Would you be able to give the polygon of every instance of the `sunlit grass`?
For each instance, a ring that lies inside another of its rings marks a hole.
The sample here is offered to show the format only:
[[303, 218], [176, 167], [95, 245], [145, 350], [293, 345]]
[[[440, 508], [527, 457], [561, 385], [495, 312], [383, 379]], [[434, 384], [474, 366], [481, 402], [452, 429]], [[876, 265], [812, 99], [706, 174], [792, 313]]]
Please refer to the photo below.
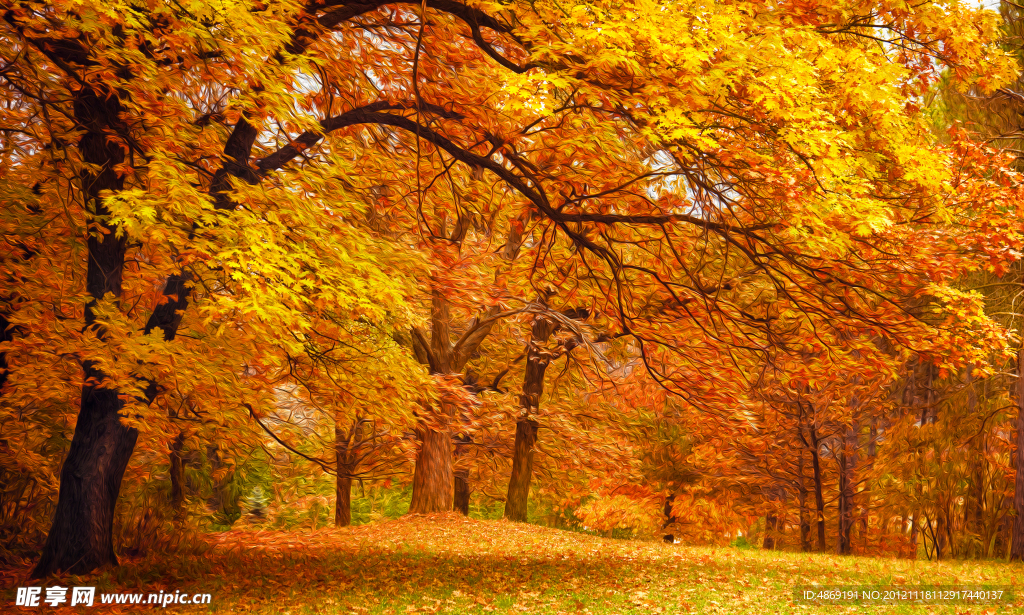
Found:
[[[993, 606], [822, 606], [793, 604], [793, 588], [802, 585], [1014, 585], [1024, 566], [993, 562], [929, 562], [672, 545], [652, 541], [614, 540], [530, 525], [467, 519], [456, 514], [425, 517], [407, 517], [338, 530], [271, 532], [237, 531], [208, 535], [209, 547], [173, 555], [149, 556], [97, 576], [61, 580], [62, 585], [97, 585], [97, 591], [182, 591], [213, 594], [212, 606], [170, 606], [162, 611], [177, 613], [218, 612], [259, 613], [633, 613], [819, 613], [868, 612], [891, 613], [1024, 613], [1024, 595], [1017, 595], [1016, 603]], [[27, 568], [7, 572], [3, 578], [5, 607], [14, 604], [14, 587], [26, 585]], [[117, 612], [153, 612], [153, 606], [117, 607]], [[95, 606], [82, 612], [112, 612], [114, 608]], [[72, 611], [42, 606], [32, 611]]]

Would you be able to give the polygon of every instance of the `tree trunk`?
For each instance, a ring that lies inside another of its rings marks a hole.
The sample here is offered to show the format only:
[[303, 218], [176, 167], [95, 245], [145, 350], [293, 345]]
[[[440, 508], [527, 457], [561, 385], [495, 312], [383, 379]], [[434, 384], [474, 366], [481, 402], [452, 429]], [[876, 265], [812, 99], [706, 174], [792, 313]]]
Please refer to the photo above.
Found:
[[766, 530], [762, 546], [763, 550], [774, 550], [776, 547], [776, 537], [779, 527], [779, 519], [775, 512], [769, 512], [766, 516]]
[[910, 536], [908, 548], [909, 553], [908, 554], [910, 558], [915, 559], [917, 558], [918, 548], [919, 518], [918, 520], [919, 513], [916, 511], [911, 514], [910, 519], [911, 525], [910, 532]]
[[337, 476], [336, 489], [335, 527], [345, 527], [351, 525], [351, 495], [352, 477], [345, 471], [339, 471]]
[[[114, 511], [123, 475], [137, 440], [138, 432], [122, 423], [120, 413], [124, 404], [116, 390], [96, 387], [105, 377], [93, 361], [83, 361], [86, 383], [83, 387], [79, 415], [68, 455], [63, 464], [56, 511], [40, 560], [31, 575], [36, 579], [61, 571], [81, 575], [103, 566], [117, 564], [112, 538]], [[99, 94], [88, 88], [81, 88], [73, 103], [75, 120], [85, 131], [78, 145], [83, 161], [97, 167], [95, 171], [83, 169], [79, 175], [85, 198], [97, 217], [110, 215], [99, 196], [102, 191], [120, 191], [124, 183], [113, 167], [124, 162], [123, 145], [106, 133], [124, 129], [119, 116], [123, 109], [117, 97]], [[116, 229], [99, 220], [106, 234], [91, 233], [88, 239], [86, 290], [92, 298], [85, 311], [85, 325], [90, 328], [96, 321], [94, 310], [97, 301], [108, 295], [120, 298], [127, 240], [123, 233], [117, 238]], [[100, 341], [105, 337], [102, 329], [96, 329]]]
[[[61, 479], [55, 516], [39, 561], [32, 574], [32, 578], [42, 578], [60, 571], [71, 574], [84, 574], [101, 567], [118, 563], [113, 546], [113, 518], [122, 478], [137, 440], [137, 431], [122, 424], [119, 413], [123, 405], [116, 391], [88, 386], [84, 388], [78, 420], [68, 455], [61, 469]], [[86, 378], [102, 378], [101, 374], [90, 366], [86, 368]]]
[[798, 460], [798, 489], [801, 551], [808, 552], [812, 551], [810, 521], [807, 508], [808, 490], [805, 483], [803, 450], [800, 448]]
[[1013, 509], [1015, 514], [1013, 523], [1012, 540], [1009, 556], [1011, 561], [1019, 561], [1024, 560], [1024, 348], [1018, 351], [1017, 364], [1017, 372], [1018, 376], [1016, 398], [1018, 412], [1016, 420], [1016, 433], [1013, 457], [1015, 468], [1015, 481], [1014, 486]]
[[[456, 345], [451, 345], [450, 314], [448, 300], [435, 285], [431, 291], [431, 334], [428, 342], [424, 333], [417, 328], [413, 328], [413, 351], [419, 361], [428, 365], [432, 374], [455, 374], [461, 372], [469, 359], [489, 333], [495, 321], [473, 319]], [[414, 471], [412, 499], [409, 510], [409, 514], [424, 514], [453, 511], [454, 502], [454, 483], [452, 434], [448, 431], [438, 431], [424, 425], [419, 430], [422, 435], [422, 442], [417, 455]], [[446, 425], [455, 414], [455, 410], [442, 404], [441, 410]], [[453, 240], [461, 241], [460, 231], [452, 236]]]
[[345, 527], [351, 525], [351, 496], [352, 474], [355, 469], [352, 462], [349, 442], [355, 440], [355, 432], [358, 428], [358, 421], [354, 422], [352, 428], [352, 433], [348, 434], [339, 426], [340, 418], [336, 418], [335, 429], [336, 477], [335, 527]]
[[504, 513], [504, 517], [513, 521], [523, 522], [527, 521], [527, 512], [528, 498], [534, 452], [533, 448], [536, 441], [536, 435], [539, 426], [537, 422], [529, 419], [523, 419], [517, 423], [513, 464]]
[[181, 431], [171, 443], [170, 453], [171, 506], [176, 518], [180, 517], [184, 511], [184, 465], [182, 455], [185, 437], [185, 432]]
[[469, 508], [471, 491], [468, 479], [469, 475], [468, 469], [461, 469], [454, 472], [454, 487], [453, 510], [461, 513], [467, 517], [469, 514]]
[[854, 519], [853, 511], [854, 501], [854, 471], [856, 463], [856, 457], [857, 433], [854, 427], [849, 426], [845, 436], [842, 450], [839, 457], [839, 511], [837, 553], [845, 556], [852, 552], [851, 536]]
[[663, 513], [666, 519], [665, 523], [663, 524], [662, 529], [665, 529], [677, 522], [677, 517], [674, 513], [674, 503], [676, 495], [672, 492], [666, 499], [663, 509]]
[[532, 474], [533, 455], [539, 424], [529, 417], [539, 408], [539, 403], [543, 390], [544, 376], [551, 359], [550, 353], [545, 352], [541, 347], [558, 328], [557, 322], [539, 316], [534, 319], [528, 351], [521, 401], [522, 411], [517, 422], [512, 470], [508, 488], [504, 516], [509, 520], [523, 522], [527, 521], [527, 513], [529, 490]]
[[409, 510], [409, 514], [425, 514], [452, 511], [454, 502], [454, 480], [452, 464], [453, 455], [451, 437], [449, 433], [422, 427], [423, 440], [416, 461], [413, 484], [413, 494]]
[[826, 535], [823, 491], [821, 471], [818, 444], [818, 439], [813, 423], [810, 427], [812, 448], [811, 453], [814, 482], [814, 486], [816, 505], [817, 527], [817, 551], [824, 552], [826, 548]]

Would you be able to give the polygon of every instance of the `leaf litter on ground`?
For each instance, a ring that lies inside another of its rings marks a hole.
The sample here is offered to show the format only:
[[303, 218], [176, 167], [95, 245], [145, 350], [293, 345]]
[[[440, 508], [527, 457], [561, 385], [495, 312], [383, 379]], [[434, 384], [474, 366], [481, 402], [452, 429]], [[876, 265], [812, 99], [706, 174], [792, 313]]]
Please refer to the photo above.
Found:
[[[825, 606], [794, 603], [794, 588], [806, 585], [1015, 585], [1023, 566], [998, 562], [936, 562], [674, 545], [656, 541], [611, 539], [528, 524], [473, 520], [454, 513], [407, 517], [347, 528], [300, 531], [237, 530], [204, 535], [207, 543], [194, 550], [124, 561], [121, 567], [91, 576], [60, 578], [61, 586], [97, 586], [97, 592], [163, 592], [211, 593], [210, 606], [172, 605], [160, 610], [169, 613], [275, 613], [292, 614], [465, 613], [621, 614], [632, 613], [916, 613], [1024, 613], [1024, 591], [1017, 591], [1016, 603], [984, 606], [955, 605], [947, 606]], [[99, 605], [89, 608], [14, 607], [16, 587], [31, 585], [54, 586], [59, 580], [28, 581], [29, 564], [0, 571], [4, 610], [55, 612], [153, 613], [153, 605]]]

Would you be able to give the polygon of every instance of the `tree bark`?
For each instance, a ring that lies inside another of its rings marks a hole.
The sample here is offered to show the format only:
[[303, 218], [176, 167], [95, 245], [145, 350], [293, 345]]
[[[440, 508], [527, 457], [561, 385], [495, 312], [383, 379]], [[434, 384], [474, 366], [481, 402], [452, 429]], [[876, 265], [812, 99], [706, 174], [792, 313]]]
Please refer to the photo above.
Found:
[[[56, 511], [40, 560], [32, 573], [33, 578], [41, 578], [60, 571], [75, 574], [83, 574], [107, 565], [117, 565], [112, 538], [114, 511], [123, 475], [137, 440], [137, 431], [123, 424], [121, 413], [124, 404], [115, 389], [96, 387], [105, 377], [93, 361], [84, 361], [85, 378], [77, 423], [68, 455], [63, 464]], [[82, 170], [80, 178], [85, 200], [97, 217], [110, 215], [100, 197], [101, 192], [122, 190], [124, 182], [113, 167], [124, 161], [123, 145], [108, 134], [123, 129], [120, 117], [123, 107], [116, 96], [97, 93], [88, 87], [77, 91], [73, 104], [75, 121], [85, 132], [78, 143], [83, 162], [97, 166], [96, 170]], [[86, 290], [92, 298], [85, 311], [86, 328], [95, 324], [95, 304], [107, 294], [120, 298], [127, 239], [100, 219], [104, 234], [92, 233], [88, 239]], [[97, 328], [97, 336], [101, 342], [105, 333]]]
[[459, 512], [465, 516], [469, 516], [469, 508], [471, 491], [468, 479], [469, 471], [466, 469], [461, 469], [454, 472], [454, 487], [453, 510]]
[[[431, 333], [429, 343], [423, 331], [413, 329], [413, 350], [418, 360], [428, 365], [432, 374], [455, 374], [460, 372], [489, 333], [495, 322], [487, 318], [497, 313], [495, 309], [490, 310], [483, 319], [473, 319], [455, 345], [451, 345], [450, 317], [448, 301], [436, 287], [432, 290]], [[412, 502], [411, 500], [409, 514], [423, 514], [452, 511], [454, 504], [454, 483], [452, 434], [447, 430], [441, 431], [422, 425], [419, 430], [422, 435], [422, 443], [417, 455], [414, 473]], [[447, 423], [455, 414], [455, 409], [441, 405], [442, 420]], [[452, 238], [461, 240], [457, 234]]]
[[421, 446], [417, 456], [413, 484], [413, 493], [409, 511], [410, 514], [425, 514], [452, 511], [454, 502], [454, 480], [452, 462], [453, 456], [451, 434], [424, 427], [421, 431], [423, 437]]
[[1009, 558], [1012, 562], [1024, 560], [1024, 347], [1017, 354], [1017, 372], [1018, 378], [1016, 395], [1017, 409], [1015, 447], [1013, 453], [1013, 457], [1015, 468], [1015, 477], [1013, 502], [1014, 518]]
[[351, 523], [351, 492], [352, 480], [351, 476], [346, 473], [339, 471], [336, 483], [335, 527], [348, 527]]
[[816, 431], [813, 424], [810, 426], [811, 442], [811, 453], [816, 505], [817, 527], [817, 550], [824, 553], [826, 549], [826, 535], [823, 491], [821, 469], [819, 455], [819, 443]]
[[543, 390], [544, 376], [552, 355], [545, 351], [541, 347], [558, 328], [557, 322], [538, 316], [533, 322], [525, 372], [521, 402], [522, 411], [517, 422], [512, 470], [507, 494], [504, 517], [512, 521], [527, 522], [528, 497], [532, 473], [533, 457], [539, 424], [529, 417], [538, 409]]
[[676, 495], [672, 492], [666, 499], [663, 509], [663, 513], [666, 520], [661, 529], [665, 529], [677, 522], [677, 517], [674, 513], [674, 503]]
[[797, 475], [798, 481], [799, 514], [801, 551], [808, 552], [812, 551], [810, 522], [807, 508], [808, 490], [806, 487], [804, 473], [804, 459], [802, 447], [799, 451], [798, 462], [798, 471]]
[[854, 518], [853, 511], [854, 501], [854, 474], [856, 463], [856, 449], [857, 441], [855, 427], [848, 426], [839, 458], [839, 517], [837, 549], [837, 554], [846, 555], [852, 553], [852, 544], [851, 537]]
[[910, 521], [911, 525], [909, 542], [908, 547], [908, 554], [911, 559], [916, 559], [918, 551], [919, 518], [919, 513], [915, 510], [910, 516]]
[[534, 446], [539, 425], [536, 421], [529, 419], [523, 419], [517, 422], [512, 472], [510, 479], [504, 513], [504, 517], [512, 521], [527, 522], [528, 495], [531, 477], [534, 452]]
[[762, 545], [762, 549], [767, 550], [774, 550], [776, 547], [776, 538], [780, 525], [778, 516], [773, 512], [768, 512], [766, 516], [766, 530]]
[[177, 518], [184, 512], [184, 466], [182, 453], [185, 437], [185, 432], [179, 432], [171, 444], [170, 449], [170, 470], [171, 492], [171, 506]]
[[340, 418], [336, 418], [335, 431], [336, 473], [336, 492], [335, 527], [345, 527], [351, 525], [351, 497], [352, 475], [354, 470], [349, 442], [355, 440], [355, 431], [358, 427], [358, 422], [353, 423], [352, 433], [346, 434], [339, 424]]

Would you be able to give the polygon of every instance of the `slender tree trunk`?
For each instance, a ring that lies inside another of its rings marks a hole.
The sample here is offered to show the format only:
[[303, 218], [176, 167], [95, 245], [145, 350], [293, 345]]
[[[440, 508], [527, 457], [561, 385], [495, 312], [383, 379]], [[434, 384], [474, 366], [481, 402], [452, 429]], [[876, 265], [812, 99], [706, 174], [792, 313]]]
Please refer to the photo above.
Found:
[[1015, 446], [1013, 453], [1013, 459], [1015, 467], [1015, 478], [1013, 503], [1014, 517], [1012, 535], [1012, 542], [1009, 555], [1010, 561], [1019, 561], [1024, 560], [1024, 348], [1018, 351], [1017, 362], [1017, 372], [1018, 376], [1016, 398], [1018, 412], [1016, 422]]
[[356, 436], [355, 432], [358, 428], [358, 421], [353, 422], [351, 433], [347, 434], [340, 426], [340, 415], [335, 421], [336, 487], [335, 527], [345, 527], [351, 525], [351, 498], [352, 474], [354, 470], [350, 443], [354, 441]]
[[454, 488], [453, 509], [462, 514], [468, 516], [469, 510], [471, 491], [469, 483], [469, 473], [468, 469], [459, 469], [454, 472]]
[[543, 350], [541, 346], [557, 328], [556, 322], [547, 318], [537, 316], [533, 323], [524, 378], [523, 391], [521, 398], [522, 412], [517, 422], [512, 469], [507, 495], [504, 516], [508, 520], [523, 522], [527, 521], [528, 496], [532, 474], [534, 447], [537, 439], [538, 423], [529, 416], [539, 408], [546, 369], [551, 359], [551, 355]]
[[854, 520], [854, 475], [856, 463], [857, 430], [852, 426], [848, 426], [839, 460], [840, 469], [839, 476], [839, 528], [837, 546], [837, 553], [848, 556], [852, 551], [852, 542], [851, 537]]
[[[117, 390], [95, 387], [105, 377], [93, 361], [84, 361], [86, 383], [83, 387], [79, 414], [70, 449], [62, 467], [57, 507], [41, 557], [32, 574], [35, 579], [61, 571], [74, 574], [83, 574], [107, 565], [118, 565], [112, 539], [114, 511], [123, 475], [137, 440], [137, 431], [123, 424], [120, 414], [124, 404]], [[123, 146], [107, 133], [123, 127], [119, 115], [123, 109], [117, 97], [98, 94], [88, 87], [78, 90], [74, 103], [75, 121], [86, 130], [78, 145], [83, 161], [96, 166], [96, 170], [82, 170], [80, 178], [86, 200], [99, 217], [109, 214], [99, 197], [101, 191], [121, 191], [124, 182], [113, 168], [124, 161]], [[88, 328], [95, 323], [94, 303], [109, 294], [115, 299], [120, 297], [127, 238], [101, 221], [106, 234], [91, 233], [88, 242], [86, 288], [93, 301], [86, 307], [85, 323]], [[96, 330], [101, 340], [104, 336], [102, 330]]]
[[766, 530], [762, 545], [762, 549], [767, 550], [772, 550], [776, 549], [777, 535], [779, 528], [779, 519], [774, 511], [769, 511], [766, 516]]
[[[977, 444], [971, 451], [972, 458], [970, 466], [970, 480], [964, 513], [964, 526], [966, 531], [971, 537], [971, 550], [968, 554], [969, 557], [977, 557], [981, 552], [975, 548], [977, 539], [982, 535], [983, 531], [982, 523], [984, 499], [984, 469], [982, 464], [985, 433], [979, 433]], [[966, 370], [967, 400], [967, 416], [971, 417], [975, 415], [977, 407], [977, 395], [971, 366], [967, 366]]]
[[808, 490], [806, 486], [804, 474], [804, 460], [803, 451], [801, 447], [798, 459], [798, 484], [799, 514], [801, 550], [804, 552], [808, 552], [812, 551], [810, 522], [808, 512]]
[[666, 520], [661, 529], [667, 528], [676, 522], [677, 518], [673, 510], [674, 509], [675, 493], [671, 493], [666, 499], [663, 509], [663, 513]]
[[918, 524], [919, 520], [918, 518], [919, 514], [916, 511], [911, 514], [910, 519], [911, 526], [910, 531], [910, 536], [908, 548], [909, 552], [909, 557], [913, 559], [917, 559], [918, 547], [918, 537], [919, 529]]
[[536, 441], [536, 436], [539, 426], [537, 422], [530, 419], [522, 419], [517, 424], [512, 471], [504, 513], [504, 517], [510, 520], [522, 522], [527, 521], [527, 507], [534, 452], [533, 448]]
[[348, 527], [351, 523], [351, 497], [352, 477], [345, 471], [339, 471], [337, 478], [336, 487], [335, 527]]
[[[13, 341], [14, 328], [10, 326], [10, 322], [5, 313], [0, 313], [0, 343]], [[8, 378], [8, 364], [6, 352], [0, 352], [0, 394], [2, 394], [2, 390]]]
[[937, 512], [936, 522], [934, 535], [935, 555], [935, 560], [941, 560], [946, 552], [946, 546], [947, 526], [945, 510], [940, 502]]
[[175, 517], [180, 517], [184, 511], [184, 466], [182, 454], [185, 438], [185, 432], [181, 431], [173, 440], [170, 447], [170, 469], [171, 491], [171, 506], [174, 512]]
[[821, 469], [819, 455], [819, 443], [815, 427], [812, 423], [810, 427], [812, 449], [811, 450], [812, 467], [813, 471], [817, 521], [817, 550], [824, 553], [826, 549], [826, 535], [823, 491]]
[[463, 434], [458, 434], [454, 440], [454, 457], [455, 461], [454, 478], [454, 489], [453, 510], [467, 516], [469, 515], [469, 508], [472, 491], [472, 487], [469, 481], [469, 467], [464, 467], [459, 465], [459, 460], [466, 452], [472, 441], [470, 437]]

